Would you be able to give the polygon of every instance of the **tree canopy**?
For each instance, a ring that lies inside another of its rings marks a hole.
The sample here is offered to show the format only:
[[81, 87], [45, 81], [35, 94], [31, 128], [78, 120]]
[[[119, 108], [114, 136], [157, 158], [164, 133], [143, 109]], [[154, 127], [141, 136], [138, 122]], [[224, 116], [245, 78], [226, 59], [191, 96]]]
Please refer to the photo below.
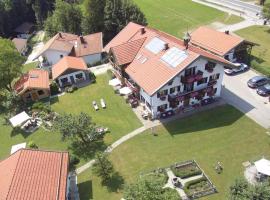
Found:
[[4, 39], [0, 38], [0, 50], [1, 48], [0, 55], [0, 89], [5, 89], [9, 91], [12, 91], [12, 82], [13, 80], [21, 75], [22, 65], [24, 61], [24, 59], [17, 50], [14, 45], [12, 41], [8, 39]]
[[69, 3], [62, 0], [56, 0], [54, 12], [49, 16], [45, 22], [45, 29], [48, 35], [51, 36], [55, 35], [56, 33], [60, 31], [65, 32], [77, 34], [81, 34], [81, 29], [82, 13], [80, 8], [78, 4], [74, 3]]
[[270, 2], [269, 2], [265, 4], [263, 8], [263, 14], [265, 18], [270, 19]]

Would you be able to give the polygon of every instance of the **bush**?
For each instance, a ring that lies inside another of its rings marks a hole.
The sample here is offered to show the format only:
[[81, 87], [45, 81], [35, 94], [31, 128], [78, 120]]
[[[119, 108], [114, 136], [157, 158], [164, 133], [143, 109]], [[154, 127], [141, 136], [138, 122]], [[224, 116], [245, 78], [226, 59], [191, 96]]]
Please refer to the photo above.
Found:
[[40, 111], [38, 112], [42, 111], [48, 113], [52, 112], [51, 111], [51, 110], [50, 106], [42, 102], [37, 102], [33, 104], [31, 108], [32, 108], [32, 111]]
[[78, 89], [76, 86], [72, 85], [73, 86], [67, 87], [65, 88], [65, 92], [70, 93], [72, 93]]
[[34, 149], [38, 149], [38, 148], [37, 144], [33, 141], [29, 141], [28, 144], [29, 148]]
[[71, 169], [75, 169], [75, 167], [78, 163], [79, 165], [80, 159], [79, 158], [73, 155], [71, 155], [70, 160], [70, 167]]
[[96, 81], [96, 77], [94, 73], [92, 72], [90, 72], [89, 75], [89, 77], [94, 84]]
[[182, 179], [187, 178], [198, 175], [202, 174], [202, 172], [197, 166], [191, 165], [186, 167], [185, 167], [177, 169], [178, 168], [173, 167], [172, 170], [175, 175], [176, 176], [182, 178]]
[[59, 90], [59, 88], [56, 82], [54, 81], [53, 81], [50, 86], [51, 94], [51, 95], [55, 95], [60, 93]]

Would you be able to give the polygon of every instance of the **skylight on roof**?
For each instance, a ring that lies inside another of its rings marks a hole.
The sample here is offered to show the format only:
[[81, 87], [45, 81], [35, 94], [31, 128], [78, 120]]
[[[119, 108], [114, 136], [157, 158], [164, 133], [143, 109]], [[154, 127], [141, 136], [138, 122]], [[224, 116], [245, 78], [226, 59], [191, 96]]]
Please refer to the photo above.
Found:
[[184, 61], [188, 56], [186, 52], [175, 47], [173, 47], [167, 51], [161, 58], [161, 60], [170, 65], [170, 66], [175, 68], [176, 67]]
[[163, 50], [166, 43], [167, 42], [165, 42], [160, 39], [156, 37], [152, 39], [145, 47], [146, 49], [155, 54], [157, 54], [162, 50]]

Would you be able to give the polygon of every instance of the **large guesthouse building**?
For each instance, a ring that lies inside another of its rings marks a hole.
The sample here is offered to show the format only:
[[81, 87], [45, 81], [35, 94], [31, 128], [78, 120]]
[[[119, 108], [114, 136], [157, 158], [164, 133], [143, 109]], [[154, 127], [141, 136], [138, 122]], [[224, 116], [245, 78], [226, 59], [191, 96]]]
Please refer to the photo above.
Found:
[[187, 33], [183, 41], [166, 33], [160, 31], [149, 27], [145, 27], [134, 23], [130, 23], [113, 39], [108, 43], [105, 49], [113, 66], [113, 72], [118, 79], [124, 84], [132, 89], [133, 93], [151, 114], [153, 118], [158, 118], [166, 115], [166, 113], [177, 113], [200, 105], [205, 104], [215, 98], [220, 96], [224, 66], [231, 66], [232, 64], [222, 57], [214, 54], [206, 50], [191, 44], [190, 39], [190, 35]]

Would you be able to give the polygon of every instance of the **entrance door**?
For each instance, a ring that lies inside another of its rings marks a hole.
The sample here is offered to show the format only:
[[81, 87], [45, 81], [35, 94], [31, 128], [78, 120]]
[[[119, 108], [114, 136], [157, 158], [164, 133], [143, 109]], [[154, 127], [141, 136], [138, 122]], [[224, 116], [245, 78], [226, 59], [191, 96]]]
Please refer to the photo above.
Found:
[[188, 99], [184, 99], [184, 107], [185, 107], [189, 106], [190, 102], [190, 98], [186, 98]]
[[70, 76], [71, 83], [74, 84], [75, 82], [75, 80], [73, 76]]
[[36, 92], [33, 92], [32, 95], [32, 99], [33, 101], [37, 101], [38, 100], [38, 96]]

